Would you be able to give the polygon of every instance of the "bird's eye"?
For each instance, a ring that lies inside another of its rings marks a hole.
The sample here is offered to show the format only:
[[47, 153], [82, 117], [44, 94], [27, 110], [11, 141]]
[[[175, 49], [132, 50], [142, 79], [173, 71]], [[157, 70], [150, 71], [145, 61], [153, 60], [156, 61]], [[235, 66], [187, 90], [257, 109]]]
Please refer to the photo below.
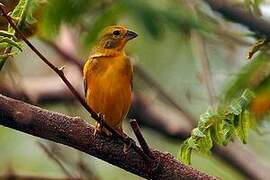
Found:
[[113, 30], [113, 35], [118, 36], [120, 35], [120, 31], [119, 30], [115, 30], [114, 32]]

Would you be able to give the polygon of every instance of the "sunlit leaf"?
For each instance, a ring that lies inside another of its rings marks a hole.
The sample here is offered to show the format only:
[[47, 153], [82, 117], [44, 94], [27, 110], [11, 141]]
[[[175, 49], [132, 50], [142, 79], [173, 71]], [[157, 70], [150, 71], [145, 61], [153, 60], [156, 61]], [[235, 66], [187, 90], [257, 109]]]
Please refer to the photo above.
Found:
[[191, 152], [192, 150], [189, 145], [187, 141], [183, 142], [181, 146], [181, 150], [180, 150], [178, 155], [178, 159], [182, 159], [180, 160], [185, 164], [190, 164], [191, 160]]
[[47, 0], [47, 5], [44, 10], [44, 14], [42, 24], [42, 28], [43, 34], [47, 37], [54, 37], [58, 32], [61, 24], [64, 23], [73, 24], [78, 22], [80, 17], [90, 9], [91, 5], [99, 1], [95, 0]]
[[15, 47], [21, 51], [22, 51], [22, 49], [20, 43], [13, 40], [14, 39], [7, 38], [3, 37], [5, 38], [0, 38], [0, 47], [4, 47], [2, 46], [1, 45], [1, 44], [6, 43], [11, 46]]
[[207, 131], [206, 129], [205, 135], [206, 136], [202, 138], [198, 138], [197, 143], [198, 151], [204, 154], [209, 154], [210, 152], [211, 147], [212, 149], [213, 144], [211, 135], [211, 131], [208, 129]]
[[237, 135], [243, 143], [247, 142], [248, 131], [250, 128], [252, 119], [249, 114], [247, 109], [249, 105], [254, 97], [254, 93], [250, 90], [246, 89], [239, 98], [233, 99], [232, 102], [226, 105], [222, 105], [216, 110], [207, 110], [206, 113], [202, 114], [198, 123], [198, 127], [193, 130], [190, 138], [187, 139], [182, 146], [180, 156], [181, 160], [185, 162], [189, 163], [192, 150], [206, 154], [209, 154], [214, 142], [220, 145], [227, 145], [231, 140], [232, 142]]
[[197, 137], [205, 137], [205, 135], [199, 128], [195, 128], [194, 130], [193, 128], [192, 135], [193, 135]]

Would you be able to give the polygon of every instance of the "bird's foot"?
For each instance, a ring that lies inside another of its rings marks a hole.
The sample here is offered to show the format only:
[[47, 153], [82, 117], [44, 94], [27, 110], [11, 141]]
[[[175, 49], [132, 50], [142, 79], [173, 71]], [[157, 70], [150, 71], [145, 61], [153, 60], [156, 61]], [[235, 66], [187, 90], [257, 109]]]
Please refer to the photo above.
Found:
[[96, 123], [94, 133], [94, 135], [95, 137], [97, 133], [100, 133], [101, 135], [102, 131], [100, 123]]
[[112, 136], [112, 133], [104, 127], [105, 119], [105, 115], [101, 113], [96, 114], [98, 115], [99, 122], [96, 123], [94, 135], [96, 135], [96, 133], [101, 133], [99, 134], [103, 133], [107, 135], [108, 136]]

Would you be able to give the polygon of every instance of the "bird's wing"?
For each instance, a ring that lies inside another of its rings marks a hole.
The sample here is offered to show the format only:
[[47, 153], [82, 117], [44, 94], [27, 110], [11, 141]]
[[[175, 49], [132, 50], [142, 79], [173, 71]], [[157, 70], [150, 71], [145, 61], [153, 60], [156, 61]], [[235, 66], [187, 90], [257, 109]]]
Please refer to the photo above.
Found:
[[89, 89], [87, 81], [87, 79], [89, 79], [91, 75], [91, 67], [93, 62], [93, 58], [89, 58], [85, 64], [83, 70], [83, 75], [84, 85], [84, 89], [85, 97], [87, 96], [87, 92]]
[[131, 86], [131, 90], [133, 90], [133, 77], [134, 69], [132, 65], [131, 66], [131, 82], [130, 80]]
[[86, 79], [85, 77], [83, 78], [84, 82], [84, 95], [86, 98], [87, 94], [87, 88], [88, 90]]
[[128, 72], [130, 79], [131, 90], [133, 90], [133, 77], [134, 69], [132, 65], [131, 61], [129, 57], [126, 57], [126, 64], [127, 62], [126, 67], [128, 70]]

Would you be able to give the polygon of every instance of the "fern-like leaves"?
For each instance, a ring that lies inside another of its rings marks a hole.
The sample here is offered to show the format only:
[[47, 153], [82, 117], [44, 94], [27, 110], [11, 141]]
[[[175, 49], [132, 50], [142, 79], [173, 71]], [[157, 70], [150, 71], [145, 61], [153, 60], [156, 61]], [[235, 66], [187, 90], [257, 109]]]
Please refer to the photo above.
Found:
[[209, 154], [212, 147], [213, 147], [213, 143], [224, 146], [229, 142], [233, 140], [234, 137], [239, 137], [242, 142], [246, 144], [248, 134], [248, 130], [253, 122], [253, 118], [249, 113], [247, 109], [254, 96], [253, 92], [247, 89], [243, 93], [239, 98], [233, 100], [231, 103], [213, 110], [208, 110], [203, 114], [201, 115], [198, 123], [198, 127], [193, 130], [190, 138], [184, 141], [181, 147], [181, 150], [179, 154], [179, 159], [186, 164], [190, 164], [191, 160], [191, 154], [194, 150], [201, 153], [205, 154]]

